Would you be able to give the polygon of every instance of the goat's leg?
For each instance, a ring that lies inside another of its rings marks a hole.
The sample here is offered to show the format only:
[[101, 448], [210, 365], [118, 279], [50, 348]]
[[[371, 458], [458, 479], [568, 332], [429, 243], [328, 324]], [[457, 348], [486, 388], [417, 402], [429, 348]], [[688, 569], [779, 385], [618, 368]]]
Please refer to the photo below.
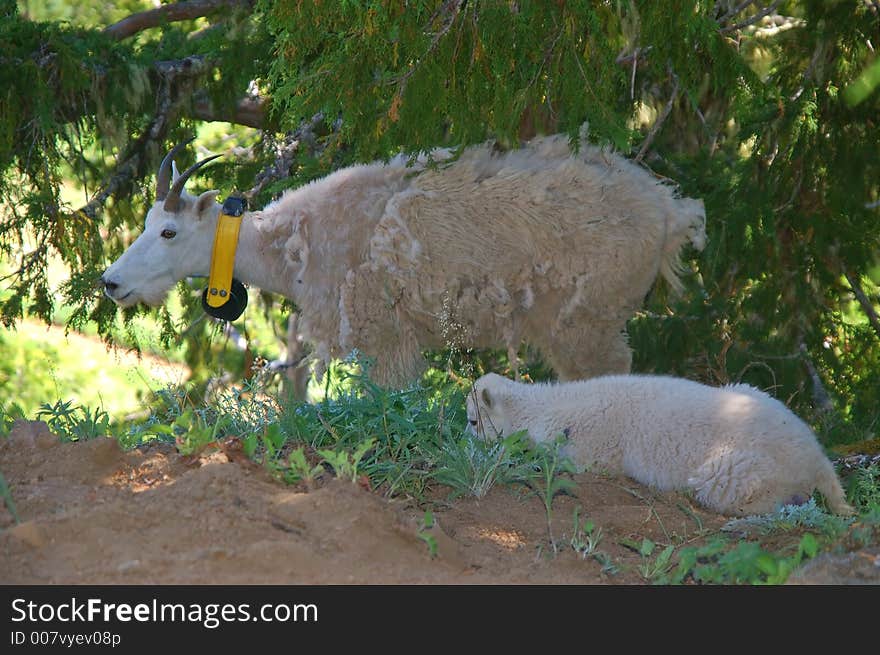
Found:
[[283, 384], [284, 394], [299, 402], [307, 399], [307, 389], [310, 376], [309, 367], [302, 361], [305, 355], [305, 350], [298, 331], [298, 314], [294, 312], [289, 315], [287, 334], [287, 350], [285, 376], [285, 380]]
[[632, 354], [624, 332], [609, 325], [598, 325], [598, 329], [588, 328], [583, 323], [565, 327], [552, 335], [552, 341], [540, 348], [556, 372], [560, 381], [575, 380], [609, 374], [625, 374], [631, 372]]
[[517, 346], [508, 343], [507, 353], [509, 364], [514, 373], [514, 378], [517, 382], [521, 380], [519, 364], [518, 351]]
[[363, 265], [349, 272], [341, 288], [340, 303], [340, 344], [345, 352], [356, 348], [375, 361], [371, 370], [371, 378], [380, 385], [399, 387], [407, 385], [417, 379], [425, 368], [415, 328], [406, 314], [403, 301], [403, 291], [392, 286], [384, 274], [370, 270], [369, 265]]

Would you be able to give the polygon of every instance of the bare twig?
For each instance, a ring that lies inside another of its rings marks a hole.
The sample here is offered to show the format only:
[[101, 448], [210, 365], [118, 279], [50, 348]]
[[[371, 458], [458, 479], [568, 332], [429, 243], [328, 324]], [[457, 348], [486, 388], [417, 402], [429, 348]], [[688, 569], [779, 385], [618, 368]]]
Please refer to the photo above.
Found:
[[240, 99], [232, 111], [224, 111], [216, 109], [207, 94], [199, 93], [193, 101], [192, 110], [192, 116], [201, 120], [210, 121], [224, 121], [256, 128], [264, 127], [266, 116], [267, 99], [256, 96], [250, 96]]
[[833, 411], [834, 407], [833, 403], [812, 360], [809, 356], [805, 343], [801, 340], [799, 347], [802, 360], [812, 381], [812, 395], [815, 408], [823, 414], [827, 414]]
[[254, 186], [243, 194], [250, 200], [260, 193], [267, 185], [275, 181], [289, 177], [290, 169], [297, 154], [304, 149], [310, 156], [314, 156], [318, 151], [318, 143], [315, 133], [319, 126], [324, 123], [324, 114], [319, 112], [308, 121], [303, 121], [295, 131], [286, 135], [282, 143], [277, 145], [275, 161], [257, 174], [254, 181]]
[[754, 24], [773, 12], [780, 5], [782, 0], [774, 0], [771, 4], [766, 7], [747, 19], [737, 24], [724, 26], [720, 30], [720, 34], [725, 34], [739, 30]]
[[117, 40], [123, 40], [144, 30], [160, 26], [167, 23], [198, 18], [221, 10], [225, 10], [237, 7], [250, 7], [254, 4], [253, 0], [189, 0], [189, 1], [163, 5], [151, 10], [133, 14], [106, 28], [103, 33]]
[[626, 51], [621, 52], [616, 58], [615, 63], [622, 65], [628, 65], [649, 53], [653, 48], [653, 46], [648, 46], [644, 48], [639, 47], [633, 53], [626, 54]]
[[783, 32], [791, 29], [803, 27], [807, 24], [805, 20], [790, 17], [776, 16], [777, 21], [766, 24], [771, 18], [765, 19], [765, 24], [755, 29], [752, 33], [753, 38], [771, 38]]
[[153, 66], [159, 74], [165, 77], [169, 77], [186, 76], [190, 77], [199, 75], [207, 71], [210, 64], [203, 56], [197, 55], [190, 56], [176, 60], [164, 60], [154, 62]]
[[128, 156], [115, 168], [113, 173], [98, 193], [93, 196], [91, 200], [75, 212], [94, 220], [108, 198], [115, 194], [128, 182], [136, 177], [138, 171], [141, 167], [144, 156], [143, 148], [130, 148]]
[[637, 45], [633, 53], [631, 74], [630, 95], [631, 100], [634, 100], [634, 90], [636, 74], [640, 49]]
[[739, 14], [755, 2], [753, 0], [746, 0], [733, 7], [718, 19], [719, 24], [724, 25], [731, 19]]
[[679, 81], [677, 76], [670, 70], [673, 80], [673, 89], [669, 99], [661, 114], [660, 114], [643, 142], [641, 147], [635, 159], [636, 162], [641, 162], [647, 153], [662, 126], [667, 119], [672, 109], [679, 92]]
[[862, 288], [858, 278], [849, 271], [845, 271], [844, 274], [855, 296], [868, 318], [871, 325], [880, 339], [880, 319], [871, 301]]

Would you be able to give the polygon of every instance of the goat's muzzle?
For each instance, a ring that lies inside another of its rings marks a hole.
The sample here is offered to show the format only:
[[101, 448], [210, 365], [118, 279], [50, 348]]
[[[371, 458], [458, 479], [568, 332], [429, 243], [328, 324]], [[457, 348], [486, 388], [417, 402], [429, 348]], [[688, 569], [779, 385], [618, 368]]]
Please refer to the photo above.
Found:
[[103, 286], [104, 294], [108, 297], [114, 300], [117, 300], [116, 295], [115, 295], [120, 285], [115, 281], [107, 277], [106, 271], [101, 277], [100, 280]]

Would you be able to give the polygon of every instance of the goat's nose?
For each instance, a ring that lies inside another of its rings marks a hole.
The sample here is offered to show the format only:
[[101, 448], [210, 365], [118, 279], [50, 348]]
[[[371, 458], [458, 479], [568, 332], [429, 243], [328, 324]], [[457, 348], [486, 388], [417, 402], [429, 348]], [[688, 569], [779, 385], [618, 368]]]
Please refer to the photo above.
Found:
[[112, 294], [118, 287], [118, 283], [114, 282], [106, 277], [106, 273], [100, 278], [105, 290], [108, 294]]

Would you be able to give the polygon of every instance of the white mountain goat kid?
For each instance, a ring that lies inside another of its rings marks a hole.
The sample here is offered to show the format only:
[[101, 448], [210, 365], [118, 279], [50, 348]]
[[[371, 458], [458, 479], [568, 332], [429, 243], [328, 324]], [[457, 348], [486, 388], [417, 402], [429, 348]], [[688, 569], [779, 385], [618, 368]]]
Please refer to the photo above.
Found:
[[[499, 153], [489, 144], [468, 148], [457, 158], [442, 150], [431, 154], [438, 166], [428, 166], [425, 158], [408, 167], [405, 156], [383, 163], [351, 166], [295, 190], [289, 190], [263, 210], [244, 213], [233, 275], [243, 282], [294, 300], [301, 310], [300, 332], [314, 347], [314, 357], [325, 363], [356, 348], [377, 361], [371, 375], [381, 384], [402, 385], [413, 381], [425, 367], [420, 350], [455, 345], [463, 347], [506, 347], [514, 364], [517, 349], [524, 340], [539, 348], [562, 380], [630, 370], [631, 356], [624, 329], [659, 274], [678, 289], [679, 252], [687, 242], [701, 250], [705, 242], [703, 201], [677, 197], [673, 188], [622, 157], [584, 143], [576, 155], [563, 135], [533, 139], [521, 149]], [[120, 305], [160, 304], [170, 288], [183, 277], [207, 275], [218, 214], [217, 190], [191, 197], [183, 188], [187, 179], [206, 159], [178, 175], [172, 160], [180, 144], [165, 157], [157, 177], [157, 201], [147, 214], [145, 231], [102, 276], [106, 294]]]
[[746, 384], [715, 388], [681, 378], [638, 375], [615, 375], [559, 384], [524, 384], [490, 373], [477, 380], [466, 404], [471, 432], [483, 438], [495, 438], [525, 429], [534, 442], [545, 442], [565, 433], [568, 439], [563, 451], [581, 468], [593, 468], [627, 476], [661, 490], [692, 489], [698, 502], [722, 514], [741, 515], [768, 513], [783, 504], [804, 502], [815, 489], [820, 490], [834, 513], [852, 514], [831, 462], [822, 451], [811, 429], [781, 402]]

